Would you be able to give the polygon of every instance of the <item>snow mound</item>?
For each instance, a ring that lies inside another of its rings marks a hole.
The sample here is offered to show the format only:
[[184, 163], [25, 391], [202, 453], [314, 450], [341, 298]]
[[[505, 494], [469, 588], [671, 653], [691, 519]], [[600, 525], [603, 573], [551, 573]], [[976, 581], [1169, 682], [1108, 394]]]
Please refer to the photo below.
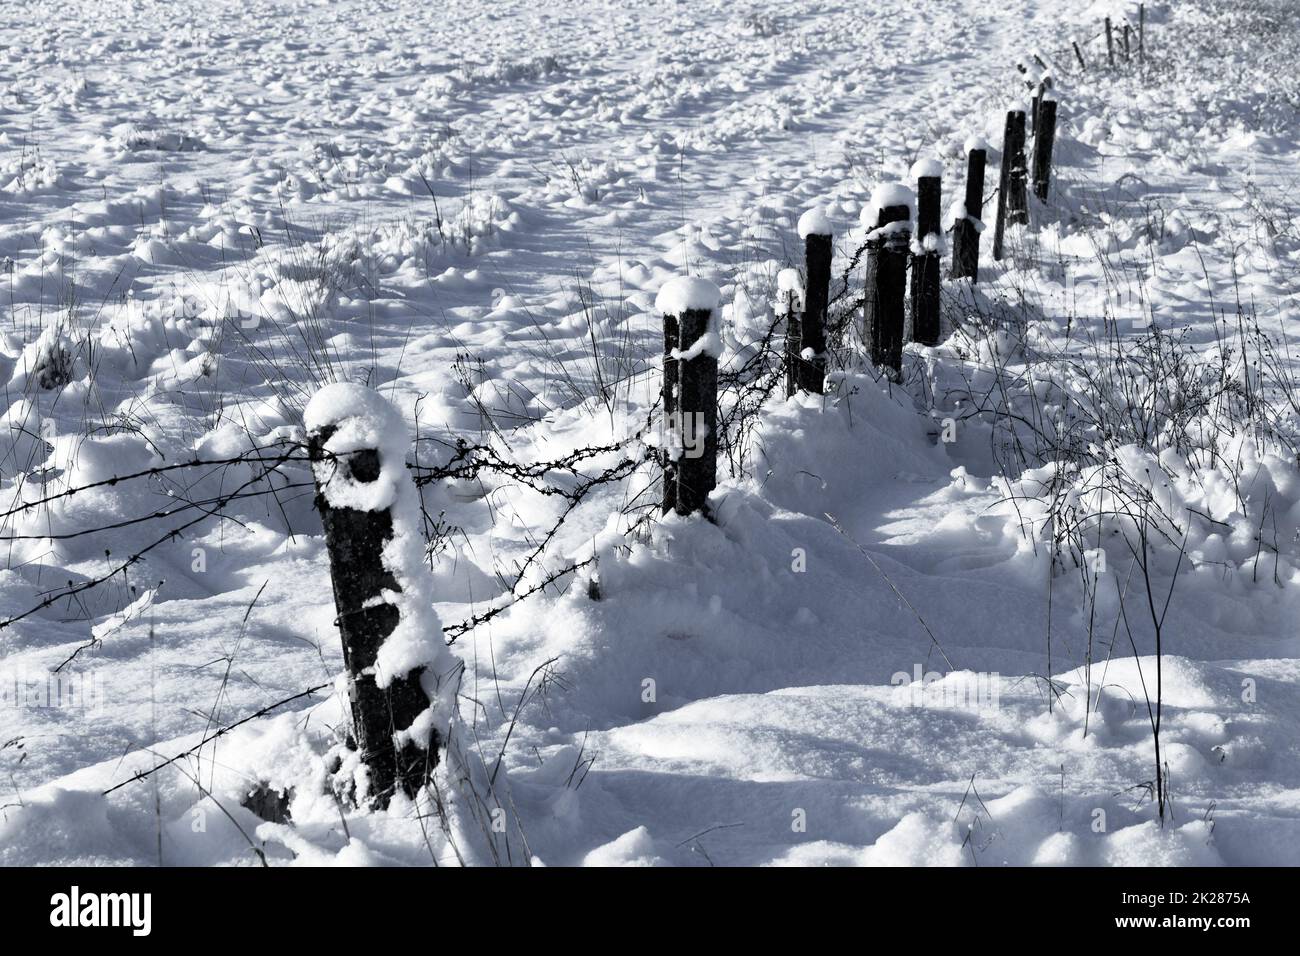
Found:
[[803, 213], [800, 217], [797, 224], [797, 233], [801, 239], [805, 239], [810, 235], [824, 235], [828, 236], [833, 234], [833, 229], [830, 220], [820, 208], [812, 208]]
[[716, 309], [721, 299], [721, 292], [717, 285], [707, 280], [696, 277], [677, 277], [668, 281], [660, 288], [655, 301], [655, 309], [664, 315], [680, 315], [684, 312], [693, 310], [712, 311]]

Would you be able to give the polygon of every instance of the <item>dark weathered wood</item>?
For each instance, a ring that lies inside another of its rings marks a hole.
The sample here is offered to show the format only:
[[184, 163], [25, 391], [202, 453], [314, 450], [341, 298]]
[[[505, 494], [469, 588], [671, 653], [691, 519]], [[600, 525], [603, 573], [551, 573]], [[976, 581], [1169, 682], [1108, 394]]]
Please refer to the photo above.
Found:
[[1113, 68], [1115, 64], [1112, 27], [1111, 20], [1108, 16], [1105, 20], [1105, 34], [1106, 38], [1108, 62], [1109, 66]]
[[968, 155], [968, 170], [965, 195], [966, 216], [953, 225], [953, 252], [952, 277], [977, 280], [978, 274], [980, 232], [973, 220], [981, 220], [987, 151], [974, 148]]
[[799, 369], [802, 335], [802, 316], [797, 310], [797, 294], [792, 290], [778, 293], [782, 298], [781, 304], [785, 311], [786, 331], [784, 346], [785, 393], [787, 397], [794, 395], [799, 388]]
[[[679, 343], [679, 331], [677, 317], [672, 315], [663, 315], [664, 350], [662, 388], [663, 420], [671, 425], [675, 418], [678, 407], [678, 362], [671, 356]], [[664, 456], [662, 461], [663, 471], [663, 490], [661, 512], [666, 513], [675, 509], [677, 492], [676, 462]]]
[[[355, 742], [369, 773], [371, 804], [385, 808], [397, 788], [414, 798], [437, 763], [440, 743], [436, 733], [427, 752], [409, 741], [398, 751], [392, 738], [396, 732], [408, 729], [416, 718], [431, 704], [421, 685], [422, 667], [380, 689], [376, 684], [373, 668], [381, 645], [396, 627], [401, 616], [398, 607], [382, 599], [383, 591], [401, 592], [398, 582], [383, 564], [382, 551], [394, 534], [391, 511], [365, 511], [331, 506], [318, 484], [315, 503], [324, 527], [339, 629], [347, 672]], [[321, 466], [348, 469], [353, 480], [361, 484], [376, 481], [381, 471], [378, 451], [364, 450], [335, 459], [324, 448], [336, 427], [329, 426], [308, 436], [309, 460]]]
[[1123, 27], [1122, 40], [1125, 61], [1130, 63], [1131, 57], [1131, 26], [1126, 21]]
[[1052, 89], [1052, 81], [1050, 76], [1044, 76], [1040, 82], [1036, 85], [1032, 100], [1031, 113], [1031, 117], [1033, 124], [1033, 129], [1037, 131], [1038, 123], [1038, 113], [1040, 105]]
[[801, 352], [810, 349], [814, 356], [811, 360], [799, 359], [799, 387], [813, 394], [822, 394], [824, 389], [826, 358], [825, 326], [829, 295], [833, 249], [832, 236], [811, 233], [805, 237], [805, 257], [806, 273], [805, 306], [802, 325]]
[[[702, 353], [693, 358], [676, 362], [679, 374], [678, 411], [683, 437], [682, 457], [677, 460], [677, 488], [675, 506], [676, 514], [683, 515], [705, 510], [708, 495], [716, 487], [717, 430], [717, 359], [711, 355]], [[684, 354], [709, 330], [712, 314], [711, 310], [686, 310], [678, 317], [680, 350]], [[689, 446], [700, 441], [703, 435], [702, 448], [692, 452]]]
[[1005, 231], [1007, 225], [1022, 224], [1028, 222], [1024, 154], [1025, 132], [1025, 113], [1019, 109], [1007, 112], [999, 179], [999, 192], [993, 251], [994, 260], [1003, 259]]
[[264, 781], [260, 781], [256, 786], [249, 790], [240, 805], [249, 810], [260, 819], [279, 824], [292, 822], [289, 808], [295, 792], [292, 786], [286, 790], [277, 790]]
[[1080, 70], [1082, 72], [1086, 72], [1086, 62], [1077, 41], [1072, 41], [1072, 46], [1079, 64]]
[[1044, 99], [1039, 106], [1038, 124], [1035, 130], [1032, 180], [1034, 193], [1040, 201], [1047, 202], [1049, 191], [1055, 130], [1057, 118], [1057, 104], [1055, 100]]
[[912, 340], [922, 344], [937, 345], [940, 335], [941, 261], [937, 246], [934, 251], [925, 251], [926, 236], [933, 236], [936, 243], [941, 235], [941, 178], [927, 176], [918, 178], [917, 199], [917, 223], [916, 234], [920, 251], [912, 260], [911, 302], [912, 306]]
[[1145, 12], [1145, 5], [1140, 3], [1139, 9], [1138, 44], [1139, 64], [1144, 65], [1145, 60], [1144, 56]]
[[[884, 365], [896, 371], [901, 370], [901, 356], [904, 337], [907, 262], [910, 230], [900, 229], [890, 234], [870, 239], [867, 244], [864, 298], [864, 337], [868, 343], [871, 360], [875, 365]], [[904, 205], [886, 207], [879, 212], [876, 225], [877, 230], [892, 223], [908, 222], [910, 209]]]
[[1010, 114], [1011, 122], [1012, 140], [1008, 145], [1008, 152], [1004, 153], [1003, 163], [1007, 170], [1007, 207], [1008, 211], [1007, 224], [1012, 225], [1028, 223], [1027, 173], [1025, 154], [1026, 138], [1026, 119], [1024, 111], [1014, 111]]

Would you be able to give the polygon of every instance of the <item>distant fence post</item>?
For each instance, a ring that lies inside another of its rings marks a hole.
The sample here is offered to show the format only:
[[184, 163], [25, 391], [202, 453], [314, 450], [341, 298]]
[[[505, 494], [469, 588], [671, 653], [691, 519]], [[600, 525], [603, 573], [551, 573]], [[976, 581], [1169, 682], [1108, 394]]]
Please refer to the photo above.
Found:
[[1112, 69], [1115, 65], [1113, 41], [1112, 26], [1110, 17], [1105, 17], [1105, 31], [1107, 50], [1108, 64]]
[[1139, 62], [1140, 66], [1144, 66], [1145, 61], [1144, 48], [1145, 20], [1145, 4], [1139, 4], [1138, 46]]
[[965, 192], [965, 202], [960, 215], [953, 223], [953, 261], [951, 274], [953, 278], [968, 278], [973, 281], [977, 280], [983, 196], [987, 153], [987, 147], [982, 139], [973, 138], [967, 142], [968, 168]]
[[1057, 113], [1057, 102], [1052, 99], [1043, 99], [1040, 103], [1034, 138], [1032, 183], [1034, 193], [1040, 201], [1046, 202], [1048, 198]]
[[801, 346], [799, 364], [799, 387], [813, 394], [822, 394], [824, 390], [826, 359], [826, 342], [825, 333], [833, 251], [832, 230], [829, 222], [819, 210], [808, 210], [798, 221], [798, 232], [805, 245], [805, 308], [803, 313]]
[[941, 227], [941, 185], [942, 165], [934, 160], [919, 160], [911, 170], [917, 181], [917, 207], [916, 236], [911, 267], [912, 340], [929, 346], [938, 345], [941, 331], [940, 312], [941, 277], [940, 245], [942, 236]]
[[911, 208], [913, 199], [911, 190], [900, 184], [878, 186], [863, 214], [864, 225], [870, 230], [866, 243], [866, 269], [864, 295], [864, 334], [873, 364], [886, 366], [896, 372], [900, 371], [904, 331], [907, 259], [911, 235]]
[[1007, 221], [1008, 225], [1027, 224], [1029, 220], [1028, 213], [1027, 183], [1028, 173], [1025, 156], [1026, 136], [1026, 119], [1024, 111], [1012, 111], [1012, 123], [1013, 141], [1010, 145], [1010, 153], [1004, 153], [1003, 162], [1006, 168], [1008, 180], [1007, 202], [1008, 216]]
[[1122, 40], [1125, 60], [1127, 64], [1131, 59], [1131, 25], [1126, 21], [1123, 26]]
[[[664, 457], [664, 482], [675, 484], [671, 509], [683, 516], [705, 509], [708, 496], [716, 485], [717, 433], [717, 372], [721, 341], [715, 322], [721, 291], [711, 282], [693, 277], [678, 277], [667, 282], [658, 293], [655, 306], [665, 319], [665, 378], [673, 374], [677, 407], [671, 415], [665, 410], [665, 423], [669, 438]], [[670, 327], [676, 327], [676, 342], [668, 349]]]
[[[382, 645], [399, 625], [403, 613], [388, 596], [403, 592], [391, 567], [385, 563], [385, 549], [395, 535], [393, 506], [373, 510], [340, 505], [332, 497], [334, 488], [365, 489], [382, 479], [385, 452], [377, 447], [342, 451], [330, 449], [331, 439], [350, 424], [348, 418], [314, 413], [322, 396], [355, 411], [364, 431], [383, 435], [396, 415], [396, 428], [406, 429], [398, 413], [376, 392], [346, 383], [323, 388], [308, 406], [308, 450], [317, 489], [315, 503], [324, 527], [337, 617], [348, 681], [350, 705], [357, 748], [368, 770], [371, 805], [386, 808], [397, 788], [414, 798], [438, 762], [439, 732], [434, 728], [424, 748], [408, 737], [399, 748], [395, 736], [410, 729], [431, 704], [420, 679], [426, 668], [420, 666], [380, 687], [376, 667]], [[411, 482], [402, 461], [398, 481]]]
[[1077, 41], [1072, 40], [1072, 46], [1078, 62], [1081, 72], [1086, 72], [1086, 62]]
[[787, 398], [793, 395], [800, 389], [800, 361], [804, 320], [804, 294], [798, 271], [794, 269], [782, 269], [778, 275], [778, 288], [775, 312], [778, 318], [784, 316], [786, 323], [783, 364], [785, 375], [785, 391]]
[[[678, 386], [679, 382], [678, 363], [674, 355], [679, 343], [679, 329], [676, 314], [663, 314], [663, 328], [664, 348], [662, 386], [663, 420], [671, 428], [678, 415]], [[676, 459], [668, 457], [667, 449], [660, 449], [663, 471], [661, 514], [675, 510], [677, 494]]]
[[1003, 259], [1005, 228], [1009, 224], [1023, 224], [1028, 222], [1024, 151], [1025, 139], [1025, 114], [1023, 110], [1012, 110], [1007, 113], [999, 181], [999, 197], [994, 242], [993, 255], [996, 260]]
[[1045, 76], [1036, 85], [1034, 91], [1031, 108], [1032, 112], [1033, 128], [1036, 134], [1039, 124], [1039, 106], [1052, 88], [1052, 84], [1050, 76]]

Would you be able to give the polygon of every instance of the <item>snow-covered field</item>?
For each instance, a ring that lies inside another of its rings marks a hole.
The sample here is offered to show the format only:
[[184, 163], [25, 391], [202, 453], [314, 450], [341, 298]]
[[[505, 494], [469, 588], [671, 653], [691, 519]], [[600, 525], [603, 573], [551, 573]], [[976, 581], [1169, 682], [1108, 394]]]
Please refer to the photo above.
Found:
[[[1300, 864], [1300, 358], [1289, 343], [1299, 316], [1300, 12], [1283, 0], [1147, 3], [1146, 56], [1106, 69], [1102, 17], [1137, 22], [1137, 4], [1059, 0], [728, 3], [348, 0], [10, 0], [0, 11], [0, 540], [0, 863], [335, 864]], [[465, 669], [437, 793], [368, 813], [333, 795], [328, 762], [348, 713], [327, 553], [302, 454], [306, 403], [328, 382], [375, 387], [405, 414], [420, 492], [435, 608]], [[1028, 95], [1016, 61], [1048, 61], [1061, 107], [1053, 191], [995, 264], [986, 230], [978, 285], [945, 282], [943, 343], [907, 347], [901, 381], [890, 382], [862, 358], [859, 214], [877, 184], [904, 179], [918, 157], [942, 161], [946, 207], [964, 186], [966, 140], [989, 140], [991, 197], [1005, 112]], [[663, 345], [657, 290], [686, 273], [720, 286], [726, 444], [709, 520], [659, 515], [659, 469], [635, 436], [657, 408]], [[841, 317], [827, 395], [783, 398], [768, 349], [780, 269], [803, 264], [796, 220], [816, 207], [837, 232], [832, 288]], [[240, 804], [259, 784], [290, 794], [288, 822], [267, 822]], [[1156, 705], [1168, 798], [1161, 820], [1152, 724]], [[465, 460], [493, 463], [437, 479], [437, 470]], [[201, 747], [206, 736], [293, 697]]]

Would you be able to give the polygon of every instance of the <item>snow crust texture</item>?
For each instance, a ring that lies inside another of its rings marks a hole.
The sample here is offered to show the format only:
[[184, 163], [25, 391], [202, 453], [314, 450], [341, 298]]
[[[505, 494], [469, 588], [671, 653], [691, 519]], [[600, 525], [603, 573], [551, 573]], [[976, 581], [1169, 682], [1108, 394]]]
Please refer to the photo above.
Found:
[[[1148, 68], [1101, 69], [1100, 17], [1136, 17], [1136, 3], [1005, 0], [994, 17], [973, 0], [713, 4], [487, 2], [256, 0], [6, 5], [0, 22], [0, 537], [0, 864], [249, 865], [248, 833], [274, 865], [1300, 865], [1300, 478], [1296, 466], [1300, 239], [1295, 228], [1299, 27], [1294, 3], [1147, 3]], [[1035, 52], [1048, 63], [1060, 105], [1051, 191], [995, 264], [982, 222], [979, 282], [944, 282], [944, 332], [935, 347], [906, 346], [897, 381], [868, 366], [861, 343], [862, 250], [884, 205], [914, 206], [914, 176], [940, 168], [948, 226], [962, 219], [967, 152], [986, 147], [993, 194], [1006, 112], [1028, 88], [1014, 64]], [[377, 814], [337, 803], [330, 784], [348, 709], [326, 546], [312, 501], [317, 480], [332, 507], [392, 510], [395, 534], [383, 552], [402, 619], [375, 666], [382, 683], [421, 667], [433, 705], [410, 733], [448, 742], [431, 792]], [[661, 515], [661, 450], [701, 437], [662, 415], [663, 314], [709, 309], [707, 334], [668, 358], [717, 358], [722, 448], [708, 519]], [[802, 239], [834, 235], [826, 395], [783, 395], [783, 302], [807, 292]], [[1172, 816], [1159, 820], [1148, 699], [1158, 670]], [[364, 483], [301, 450], [324, 427], [332, 459], [377, 449], [380, 477]], [[288, 793], [291, 823], [264, 822], [242, 805], [256, 783]], [[206, 735], [268, 707], [267, 714], [205, 744]], [[187, 757], [138, 783], [132, 777], [189, 750]], [[1079, 37], [1090, 69], [1078, 72], [1069, 40]]]

